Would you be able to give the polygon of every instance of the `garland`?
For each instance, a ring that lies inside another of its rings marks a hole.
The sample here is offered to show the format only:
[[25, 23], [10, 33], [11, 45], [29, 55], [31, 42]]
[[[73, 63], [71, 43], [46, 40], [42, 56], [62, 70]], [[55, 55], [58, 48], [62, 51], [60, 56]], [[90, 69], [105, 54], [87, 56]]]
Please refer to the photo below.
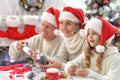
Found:
[[25, 11], [30, 12], [35, 12], [42, 8], [43, 4], [44, 4], [44, 0], [20, 0], [20, 4], [19, 2], [20, 5]]

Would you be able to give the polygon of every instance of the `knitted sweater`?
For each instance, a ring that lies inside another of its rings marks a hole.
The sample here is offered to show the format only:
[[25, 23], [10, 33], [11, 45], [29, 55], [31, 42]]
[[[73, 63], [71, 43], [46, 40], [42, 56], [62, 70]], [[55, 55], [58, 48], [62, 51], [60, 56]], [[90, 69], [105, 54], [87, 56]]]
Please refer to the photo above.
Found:
[[[46, 40], [42, 38], [40, 34], [36, 35], [28, 39], [27, 38], [28, 46], [29, 47], [32, 49], [38, 49], [39, 51], [47, 56], [52, 57], [56, 55], [58, 51], [62, 41], [63, 40], [62, 37], [58, 36], [53, 40], [49, 41]], [[27, 55], [22, 51], [19, 51], [16, 46], [17, 44], [17, 42], [14, 42], [10, 45], [9, 52], [10, 57], [16, 60], [16, 59], [25, 58], [29, 56]]]
[[67, 63], [65, 62], [75, 59], [78, 55], [79, 57], [79, 53], [80, 55], [82, 51], [85, 43], [85, 38], [81, 37], [79, 33], [79, 30], [74, 36], [70, 37], [64, 37], [64, 39], [58, 53], [54, 58], [55, 60], [63, 63]]
[[[96, 80], [120, 80], [120, 73], [119, 75], [120, 71], [120, 53], [119, 53], [117, 48], [115, 47], [108, 47], [104, 54], [104, 56], [102, 66], [102, 70], [100, 74], [96, 72], [95, 71], [95, 63], [96, 55], [98, 54], [94, 53], [93, 54], [91, 57], [91, 59], [92, 63], [91, 61], [90, 66], [89, 70], [88, 68], [89, 72], [87, 77], [92, 78]], [[64, 68], [67, 73], [67, 71], [68, 67], [72, 65], [81, 66], [79, 67], [85, 68], [84, 65], [83, 61], [84, 59], [84, 51], [81, 55], [74, 60], [69, 62], [66, 64], [65, 63], [65, 68]]]

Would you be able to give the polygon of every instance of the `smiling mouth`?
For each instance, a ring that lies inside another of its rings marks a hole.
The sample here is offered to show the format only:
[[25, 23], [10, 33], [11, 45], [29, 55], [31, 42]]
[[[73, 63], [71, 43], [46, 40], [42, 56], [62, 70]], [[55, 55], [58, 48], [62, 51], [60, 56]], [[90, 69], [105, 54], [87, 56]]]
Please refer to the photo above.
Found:
[[89, 43], [94, 43], [94, 41], [92, 40], [90, 40]]

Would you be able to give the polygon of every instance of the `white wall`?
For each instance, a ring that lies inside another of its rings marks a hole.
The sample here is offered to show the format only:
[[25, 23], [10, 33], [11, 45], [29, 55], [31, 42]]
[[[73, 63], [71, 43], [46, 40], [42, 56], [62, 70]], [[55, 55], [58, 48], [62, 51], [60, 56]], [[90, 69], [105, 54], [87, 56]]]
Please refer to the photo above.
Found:
[[[19, 5], [19, 0], [0, 0], [0, 15], [19, 15], [30, 14], [28, 13], [22, 9]], [[52, 6], [55, 7], [56, 7], [56, 8], [61, 10], [63, 7], [63, 0], [43, 0], [45, 1], [43, 6], [42, 9], [39, 10], [36, 14], [37, 14], [41, 15], [43, 11], [44, 11], [48, 10], [46, 9]]]
[[[2, 30], [6, 31], [7, 29], [7, 27], [5, 21], [6, 16], [11, 15], [20, 15], [31, 14], [29, 13], [28, 13], [19, 6], [19, 0], [0, 0], [0, 17], [2, 17], [2, 21], [0, 21], [0, 23], [2, 23], [0, 26], [0, 30]], [[40, 16], [41, 16], [42, 12], [47, 10], [48, 8], [52, 6], [60, 10], [63, 8], [63, 4], [64, 5], [62, 0], [43, 0], [45, 1], [43, 7], [36, 13], [34, 13]], [[0, 46], [8, 46], [15, 40], [13, 40], [6, 38], [0, 38]], [[24, 27], [22, 24], [22, 22], [21, 22], [21, 26], [18, 27], [18, 31], [23, 31], [23, 27]], [[38, 24], [37, 26], [39, 26]]]

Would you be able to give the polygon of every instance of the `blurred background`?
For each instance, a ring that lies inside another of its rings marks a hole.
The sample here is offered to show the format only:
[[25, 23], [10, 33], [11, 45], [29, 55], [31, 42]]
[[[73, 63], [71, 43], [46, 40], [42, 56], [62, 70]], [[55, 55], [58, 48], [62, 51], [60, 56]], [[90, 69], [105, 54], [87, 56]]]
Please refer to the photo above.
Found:
[[[20, 26], [18, 26], [18, 30], [21, 34], [24, 30], [23, 17], [25, 15], [37, 15], [39, 17], [38, 22], [38, 24], [36, 24], [36, 32], [40, 32], [38, 30], [40, 21], [40, 17], [42, 13], [48, 9], [48, 8], [52, 6], [60, 10], [60, 11], [62, 10], [64, 6], [70, 6], [75, 7], [82, 8], [86, 17], [85, 16], [86, 22], [85, 22], [86, 24], [88, 20], [94, 17], [100, 16], [105, 18], [108, 21], [119, 29], [119, 30], [115, 35], [114, 39], [112, 40], [111, 44], [119, 48], [118, 49], [120, 52], [120, 0], [0, 0], [0, 30], [3, 31], [7, 31], [8, 26], [6, 24], [6, 17], [10, 15], [14, 15], [19, 16], [19, 17], [21, 21]], [[11, 60], [8, 54], [9, 47], [10, 43], [17, 40], [7, 38], [5, 37], [0, 37], [0, 65], [5, 65], [10, 63], [8, 62], [13, 62], [15, 61]], [[25, 62], [25, 60], [22, 61]], [[30, 59], [25, 59], [28, 60]]]

